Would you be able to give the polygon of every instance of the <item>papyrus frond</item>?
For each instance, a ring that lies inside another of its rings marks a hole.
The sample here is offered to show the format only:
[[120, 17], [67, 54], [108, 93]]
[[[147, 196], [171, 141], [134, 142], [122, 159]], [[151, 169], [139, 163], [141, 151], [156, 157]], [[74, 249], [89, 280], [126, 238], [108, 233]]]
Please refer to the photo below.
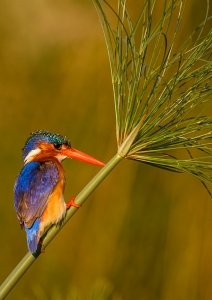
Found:
[[211, 141], [212, 133], [211, 102], [211, 74], [212, 64], [210, 59], [212, 40], [212, 29], [207, 30], [207, 23], [209, 18], [207, 9], [205, 18], [199, 26], [185, 39], [184, 29], [181, 25], [184, 17], [183, 12], [187, 1], [181, 0], [153, 1], [145, 0], [137, 13], [137, 17], [131, 17], [127, 1], [119, 0], [116, 8], [111, 6], [110, 1], [93, 0], [98, 11], [105, 36], [109, 56], [113, 87], [116, 117], [116, 133], [119, 154], [125, 157], [177, 172], [185, 172], [193, 174], [205, 184], [212, 182], [212, 155]]

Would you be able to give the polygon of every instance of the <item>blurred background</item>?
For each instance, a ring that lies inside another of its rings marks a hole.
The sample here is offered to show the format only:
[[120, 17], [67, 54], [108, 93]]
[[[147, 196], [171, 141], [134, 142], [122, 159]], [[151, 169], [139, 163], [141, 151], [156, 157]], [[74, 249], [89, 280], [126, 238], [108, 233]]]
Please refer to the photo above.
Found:
[[[212, 201], [203, 186], [195, 179], [189, 176], [170, 173], [130, 161], [124, 161], [117, 167], [88, 200], [20, 281], [7, 299], [123, 299], [162, 300], [212, 299], [212, 233]], [[0, 280], [1, 282], [25, 254], [27, 250], [25, 234], [20, 228], [13, 206], [13, 187], [15, 179], [22, 165], [21, 150], [30, 132], [39, 129], [43, 129], [63, 134], [69, 137], [73, 146], [106, 162], [116, 153], [114, 106], [109, 66], [102, 31], [92, 1], [85, 0], [35, 1], [1, 0], [0, 5], [0, 110], [0, 222], [1, 236], [0, 259]], [[64, 164], [67, 180], [65, 195], [67, 200], [72, 194], [76, 195], [89, 180], [98, 172], [98, 168], [73, 161], [66, 160]], [[206, 6], [202, 1], [194, 0], [187, 6], [183, 27], [179, 38], [183, 40], [198, 23], [202, 21]], [[136, 9], [136, 4], [132, 4], [132, 9]]]

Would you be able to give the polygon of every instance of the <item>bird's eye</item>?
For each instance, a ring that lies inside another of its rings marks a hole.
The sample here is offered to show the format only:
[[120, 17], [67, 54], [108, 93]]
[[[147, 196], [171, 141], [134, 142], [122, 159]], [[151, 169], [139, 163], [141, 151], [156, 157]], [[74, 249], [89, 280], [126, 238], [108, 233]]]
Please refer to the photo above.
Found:
[[61, 144], [54, 144], [55, 149], [60, 150], [62, 146]]

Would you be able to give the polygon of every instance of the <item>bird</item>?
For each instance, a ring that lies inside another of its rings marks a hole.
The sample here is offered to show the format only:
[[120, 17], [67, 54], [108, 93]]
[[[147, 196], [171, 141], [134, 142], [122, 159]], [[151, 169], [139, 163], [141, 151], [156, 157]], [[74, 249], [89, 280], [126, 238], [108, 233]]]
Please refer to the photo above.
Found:
[[104, 166], [104, 163], [76, 149], [72, 148], [70, 141], [65, 136], [47, 131], [43, 130], [39, 130], [30, 134], [22, 150], [24, 165], [15, 181], [14, 190], [14, 205], [18, 219], [22, 228], [24, 228], [26, 233], [28, 249], [33, 254], [37, 253], [41, 248], [42, 244], [41, 239], [46, 229], [53, 224], [60, 224], [65, 216], [67, 209], [73, 206], [78, 208], [80, 206], [74, 202], [73, 196], [67, 204], [64, 200], [65, 176], [63, 167], [61, 163], [65, 158], [71, 158], [99, 166]]

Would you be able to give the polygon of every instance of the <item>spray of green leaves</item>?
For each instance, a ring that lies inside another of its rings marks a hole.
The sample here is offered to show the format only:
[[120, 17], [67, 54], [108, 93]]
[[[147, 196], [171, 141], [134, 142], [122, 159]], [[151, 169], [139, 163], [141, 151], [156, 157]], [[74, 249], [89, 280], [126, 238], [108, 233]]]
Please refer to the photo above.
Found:
[[109, 56], [114, 96], [116, 119], [116, 132], [119, 154], [124, 157], [173, 171], [190, 173], [198, 178], [206, 187], [212, 180], [211, 172], [212, 168], [211, 153], [212, 119], [209, 115], [209, 101], [211, 94], [211, 63], [210, 59], [212, 40], [212, 30], [206, 30], [209, 19], [208, 15], [209, 7], [208, 2], [205, 18], [198, 28], [185, 40], [179, 44], [179, 39], [182, 29], [183, 13], [186, 1], [182, 0], [169, 0], [158, 3], [159, 1], [144, 0], [141, 8], [136, 19], [130, 16], [127, 0], [119, 0], [116, 9], [107, 1], [94, 0], [100, 18], [104, 33]]

